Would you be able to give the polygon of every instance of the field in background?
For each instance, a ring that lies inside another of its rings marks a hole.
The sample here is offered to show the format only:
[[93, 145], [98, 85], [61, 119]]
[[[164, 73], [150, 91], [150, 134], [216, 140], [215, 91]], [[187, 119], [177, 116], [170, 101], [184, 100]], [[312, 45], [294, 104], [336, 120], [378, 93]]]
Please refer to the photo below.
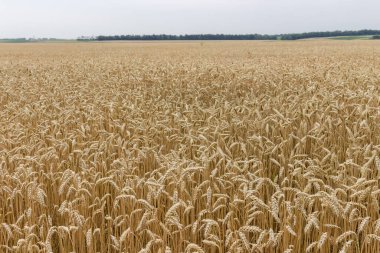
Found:
[[373, 38], [373, 36], [371, 35], [366, 36], [368, 35], [364, 36], [343, 36], [331, 37], [328, 39], [341, 40], [368, 40]]
[[380, 41], [346, 41], [310, 40], [295, 42], [266, 42], [94, 43], [0, 44], [0, 252], [288, 252], [380, 252], [379, 180], [380, 170]]

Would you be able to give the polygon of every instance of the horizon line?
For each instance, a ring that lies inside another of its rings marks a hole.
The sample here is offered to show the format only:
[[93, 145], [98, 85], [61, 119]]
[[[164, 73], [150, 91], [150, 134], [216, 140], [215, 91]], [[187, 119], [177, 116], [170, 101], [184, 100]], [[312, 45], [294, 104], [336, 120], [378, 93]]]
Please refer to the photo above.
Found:
[[[29, 37], [10, 37], [0, 38], [0, 40], [21, 40], [30, 41], [37, 40], [35, 41], [42, 40], [77, 40], [83, 38], [88, 38], [95, 39], [102, 36], [107, 37], [114, 36], [112, 37], [119, 36], [136, 36], [134, 37], [143, 36], [171, 36], [176, 37], [199, 36], [216, 36], [220, 35], [227, 36], [247, 36], [251, 35], [262, 36], [275, 36], [298, 35], [302, 34], [323, 33], [328, 33], [339, 32], [343, 33], [348, 32], [362, 32], [366, 31], [371, 32], [380, 33], [380, 30], [372, 29], [360, 29], [358, 30], [337, 30], [321, 31], [323, 30], [315, 31], [302, 32], [290, 33], [278, 33], [274, 34], [264, 33], [184, 33], [180, 34], [158, 33], [145, 33], [141, 34], [131, 33], [120, 34], [106, 35], [82, 35], [74, 37], [69, 38], [51, 37], [46, 36], [36, 37], [37, 36]], [[378, 35], [376, 34], [367, 34], [370, 35]]]

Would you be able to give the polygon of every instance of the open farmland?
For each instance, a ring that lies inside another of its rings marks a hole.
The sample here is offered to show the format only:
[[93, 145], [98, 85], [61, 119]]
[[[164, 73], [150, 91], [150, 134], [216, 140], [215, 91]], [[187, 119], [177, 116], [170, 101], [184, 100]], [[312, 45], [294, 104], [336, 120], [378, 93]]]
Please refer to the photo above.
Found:
[[294, 42], [211, 42], [4, 44], [0, 45], [0, 252], [158, 252], [162, 253], [177, 252], [270, 252], [380, 252], [380, 202], [380, 41], [347, 41], [311, 40]]

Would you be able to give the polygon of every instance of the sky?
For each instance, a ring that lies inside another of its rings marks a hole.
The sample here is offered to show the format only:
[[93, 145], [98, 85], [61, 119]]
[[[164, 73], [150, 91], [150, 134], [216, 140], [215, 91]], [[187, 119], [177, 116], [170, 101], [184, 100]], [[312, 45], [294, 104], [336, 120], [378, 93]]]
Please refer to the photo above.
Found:
[[380, 0], [175, 0], [48, 0], [0, 0], [0, 38], [18, 38], [22, 37], [31, 38], [51, 37], [58, 38], [76, 38], [80, 36], [135, 34], [197, 34], [202, 33], [249, 34], [253, 33], [270, 34], [342, 30], [380, 29]]

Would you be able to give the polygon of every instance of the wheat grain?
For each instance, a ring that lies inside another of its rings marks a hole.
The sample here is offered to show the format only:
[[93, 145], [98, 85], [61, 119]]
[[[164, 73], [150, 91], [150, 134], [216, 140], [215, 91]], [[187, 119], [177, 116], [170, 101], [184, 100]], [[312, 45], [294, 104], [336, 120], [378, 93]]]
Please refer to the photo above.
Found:
[[338, 252], [378, 252], [380, 225], [378, 214], [380, 129], [378, 124], [380, 107], [379, 73], [376, 67], [380, 62], [376, 41], [341, 42], [327, 41], [295, 41], [291, 43], [245, 42], [210, 42], [200, 49], [195, 42], [159, 43], [0, 44], [0, 251], [19, 252], [219, 252]]

